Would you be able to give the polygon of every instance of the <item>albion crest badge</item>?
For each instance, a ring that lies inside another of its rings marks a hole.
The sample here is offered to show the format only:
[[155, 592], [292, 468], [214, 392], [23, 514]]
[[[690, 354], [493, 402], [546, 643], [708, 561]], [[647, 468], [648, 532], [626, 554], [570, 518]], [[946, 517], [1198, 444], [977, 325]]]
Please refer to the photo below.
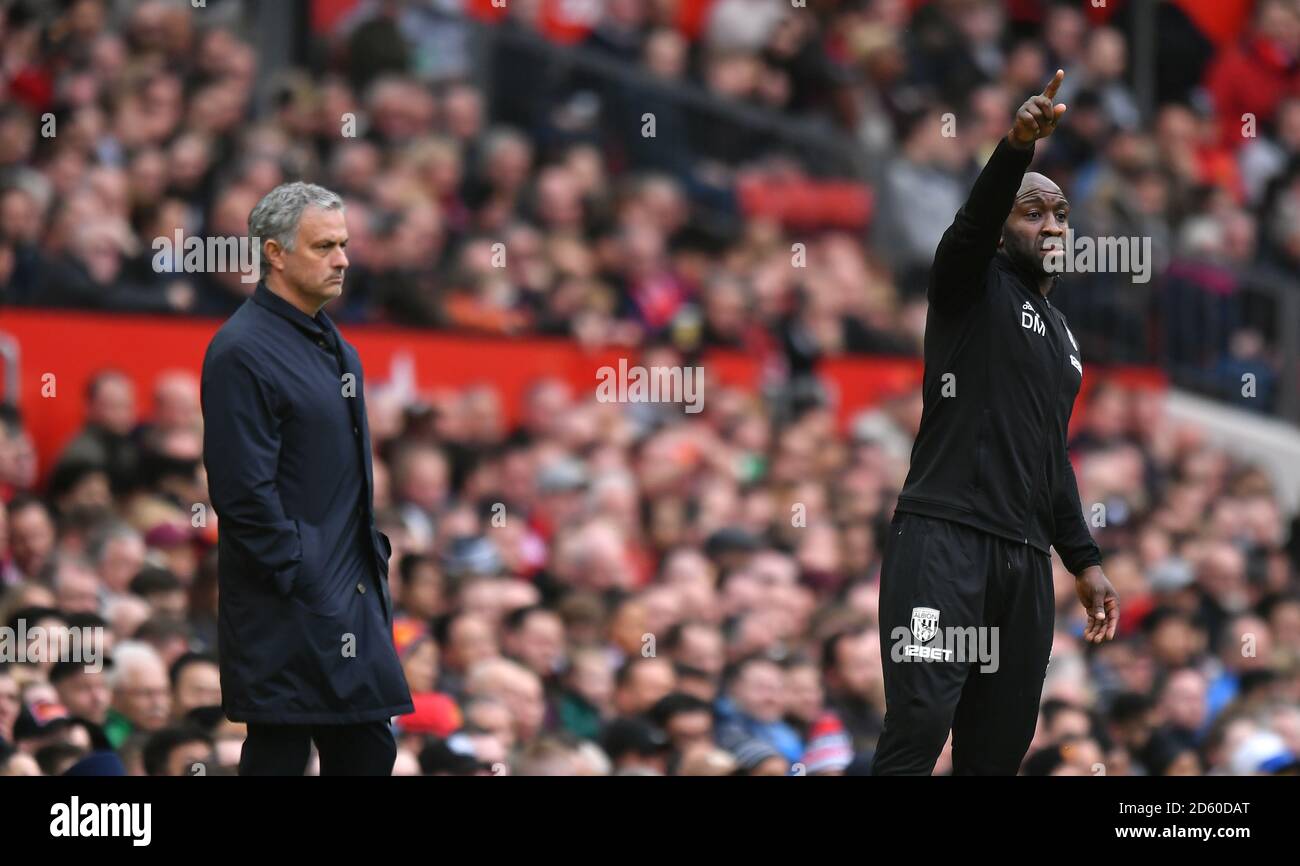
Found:
[[914, 640], [919, 643], [925, 643], [934, 638], [938, 630], [939, 610], [926, 607], [915, 607], [912, 612], [911, 621], [911, 630]]

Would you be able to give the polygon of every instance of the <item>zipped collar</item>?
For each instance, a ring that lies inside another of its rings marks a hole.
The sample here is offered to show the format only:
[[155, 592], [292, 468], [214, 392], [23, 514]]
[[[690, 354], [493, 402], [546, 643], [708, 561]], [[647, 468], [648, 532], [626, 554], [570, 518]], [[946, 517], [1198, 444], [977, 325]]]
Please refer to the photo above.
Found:
[[313, 337], [336, 332], [335, 325], [322, 308], [313, 319], [270, 290], [263, 281], [259, 281], [251, 297], [252, 301], [287, 320]]
[[1017, 282], [1024, 292], [1035, 299], [1043, 301], [1050, 307], [1050, 303], [1047, 299], [1059, 281], [1060, 275], [1053, 275], [1052, 285], [1046, 297], [1037, 289], [1037, 275], [1025, 268], [1020, 266], [1003, 250], [998, 250], [995, 257], [1002, 260], [1004, 268], [1017, 278]]

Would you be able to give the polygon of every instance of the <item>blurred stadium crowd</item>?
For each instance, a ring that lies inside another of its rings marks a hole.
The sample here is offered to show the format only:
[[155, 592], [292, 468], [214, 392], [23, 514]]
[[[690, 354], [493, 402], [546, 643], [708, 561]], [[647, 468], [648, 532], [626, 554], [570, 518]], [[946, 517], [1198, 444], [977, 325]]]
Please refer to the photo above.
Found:
[[[583, 126], [583, 107], [594, 93], [603, 119], [641, 113], [639, 98], [575, 76], [555, 92], [528, 91], [528, 69], [494, 64], [512, 86], [491, 100], [472, 75], [458, 3], [361, 3], [323, 48], [330, 73], [286, 78], [267, 114], [252, 112], [259, 57], [235, 27], [206, 27], [188, 4], [67, 0], [56, 4], [0, 3], [0, 303], [225, 316], [252, 290], [237, 273], [189, 274], [154, 262], [153, 237], [243, 235], [252, 205], [278, 182], [304, 177], [338, 190], [347, 199], [351, 266], [335, 318], [345, 323], [384, 321], [509, 335], [542, 333], [628, 347], [646, 366], [691, 364], [701, 348], [736, 347], [781, 363], [790, 387], [771, 395], [711, 386], [700, 416], [667, 405], [605, 405], [559, 381], [538, 380], [512, 430], [493, 388], [437, 389], [409, 402], [375, 382], [368, 388], [379, 526], [393, 541], [394, 636], [418, 709], [400, 720], [397, 774], [805, 774], [866, 772], [884, 711], [876, 611], [880, 551], [921, 411], [919, 393], [892, 398], [840, 431], [827, 404], [799, 386], [818, 358], [844, 352], [916, 353], [925, 323], [924, 273], [937, 242], [1019, 101], [1064, 66], [1069, 114], [1038, 166], [1070, 192], [1079, 231], [1154, 238], [1166, 297], [1229, 296], [1245, 267], [1300, 265], [1300, 11], [1292, 0], [1262, 0], [1240, 42], [1216, 54], [1189, 21], [1162, 21], [1158, 116], [1142, 118], [1127, 82], [1124, 29], [1089, 25], [1078, 4], [1045, 4], [1037, 24], [1014, 19], [996, 2], [809, 2], [807, 10], [763, 0], [684, 3], [608, 0], [581, 45], [668, 82], [691, 80], [718, 97], [825, 123], [887, 159], [870, 232], [843, 213], [804, 233], [745, 207], [733, 191], [747, 178], [807, 178], [789, 154], [705, 130], [664, 149]], [[1106, 383], [1095, 389], [1071, 451], [1123, 615], [1117, 642], [1085, 647], [1073, 581], [1056, 562], [1057, 634], [1027, 775], [1297, 773], [1300, 747], [1300, 523], [1285, 516], [1268, 473], [1236, 462], [1164, 415], [1159, 396]], [[184, 370], [153, 382], [155, 413], [141, 418], [132, 381], [108, 369], [87, 389], [85, 426], [53, 467], [38, 467], [18, 409], [0, 407], [0, 626], [105, 627], [113, 664], [95, 674], [74, 663], [0, 663], [0, 775], [100, 771], [108, 749], [134, 774], [233, 773], [243, 733], [217, 707], [215, 521], [207, 512], [197, 380]], [[1269, 340], [1243, 326], [1210, 365], [1257, 370], [1268, 393]], [[1080, 333], [1089, 358], [1124, 360], [1110, 327]], [[1172, 355], [1205, 353], [1198, 324], [1165, 329]], [[533, 29], [539, 4], [512, 0], [507, 28]], [[1080, 290], [1108, 304], [1123, 295], [1079, 277]], [[939, 135], [945, 111], [958, 111], [960, 135]], [[793, 242], [807, 242], [807, 268], [791, 268]], [[1241, 136], [1241, 113], [1258, 116], [1258, 137]], [[45, 111], [56, 114], [57, 136], [40, 134]], [[493, 267], [496, 241], [507, 244], [508, 267]], [[340, 133], [346, 115], [359, 118], [356, 138]]]
[[[317, 47], [321, 73], [278, 72], [264, 111], [254, 112], [259, 57], [219, 15], [232, 0], [198, 11], [183, 3], [62, 0], [58, 16], [20, 0], [0, 5], [7, 99], [0, 111], [0, 300], [7, 303], [227, 315], [251, 289], [236, 273], [190, 274], [151, 244], [159, 236], [242, 236], [252, 203], [281, 180], [308, 177], [346, 195], [351, 235], [349, 293], [335, 316], [344, 321], [388, 321], [509, 334], [550, 333], [627, 346], [665, 334], [686, 344], [814, 354], [915, 351], [923, 328], [925, 273], [935, 246], [1019, 101], [1063, 66], [1070, 119], [1041, 151], [1038, 167], [1070, 191], [1075, 231], [1094, 236], [1150, 236], [1158, 265], [1155, 285], [1135, 287], [1124, 274], [1079, 275], [1062, 302], [1094, 359], [1187, 365], [1232, 382], [1247, 368], [1260, 382], [1252, 407], [1270, 408], [1276, 369], [1268, 314], [1233, 302], [1254, 267], [1293, 275], [1300, 264], [1300, 14], [1293, 0], [1261, 0], [1240, 41], [1218, 52], [1176, 3], [1160, 4], [1155, 117], [1143, 117], [1131, 86], [1127, 3], [1106, 26], [1090, 26], [1083, 3], [1041, 3], [1037, 21], [1016, 18], [996, 1], [937, 0], [914, 11], [905, 0], [815, 0], [804, 10], [778, 0], [610, 0], [575, 47], [640, 77], [610, 82], [585, 65], [548, 73], [558, 55], [526, 51], [517, 40], [545, 23], [549, 0], [513, 2], [495, 29], [470, 24], [455, 0], [359, 3]], [[855, 143], [881, 167], [870, 203], [836, 194], [799, 162], [798, 146], [678, 102], [682, 90], [802, 120]], [[805, 267], [790, 267], [795, 242], [807, 244]], [[494, 267], [494, 242], [506, 243], [508, 266]], [[780, 207], [805, 201], [801, 222]], [[482, 33], [511, 33], [513, 41], [482, 41]], [[658, 121], [654, 137], [643, 134], [647, 112]]]

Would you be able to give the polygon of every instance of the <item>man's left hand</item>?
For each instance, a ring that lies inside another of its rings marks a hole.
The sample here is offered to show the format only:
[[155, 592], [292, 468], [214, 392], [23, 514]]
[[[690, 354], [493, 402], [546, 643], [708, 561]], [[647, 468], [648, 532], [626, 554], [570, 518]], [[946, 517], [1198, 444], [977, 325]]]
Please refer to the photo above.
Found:
[[1114, 588], [1104, 574], [1100, 566], [1091, 566], [1076, 576], [1076, 592], [1089, 618], [1085, 629], [1084, 639], [1095, 644], [1114, 638], [1119, 623], [1119, 598]]

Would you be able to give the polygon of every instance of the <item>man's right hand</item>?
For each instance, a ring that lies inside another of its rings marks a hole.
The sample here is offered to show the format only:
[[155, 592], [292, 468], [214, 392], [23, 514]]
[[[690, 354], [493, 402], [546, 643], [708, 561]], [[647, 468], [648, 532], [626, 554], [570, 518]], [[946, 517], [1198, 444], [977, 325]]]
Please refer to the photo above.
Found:
[[1058, 69], [1054, 77], [1047, 85], [1042, 93], [1030, 97], [1017, 111], [1014, 126], [1008, 134], [1008, 140], [1013, 146], [1024, 149], [1030, 146], [1039, 139], [1049, 136], [1055, 129], [1058, 121], [1068, 108], [1063, 104], [1053, 105], [1053, 99], [1064, 77], [1065, 71]]

